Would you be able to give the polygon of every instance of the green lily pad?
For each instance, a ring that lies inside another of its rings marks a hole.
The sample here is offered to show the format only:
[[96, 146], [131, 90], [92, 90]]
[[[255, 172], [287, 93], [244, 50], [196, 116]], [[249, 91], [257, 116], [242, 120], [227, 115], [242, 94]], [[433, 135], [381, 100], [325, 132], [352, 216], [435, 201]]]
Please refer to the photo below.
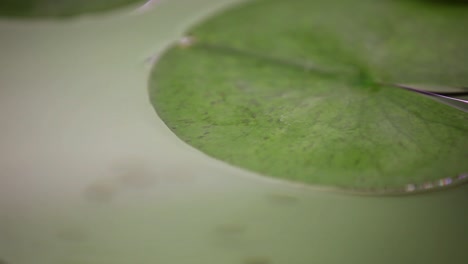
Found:
[[63, 17], [87, 13], [104, 11], [121, 7], [132, 3], [141, 2], [145, 2], [142, 0], [0, 0], [0, 16], [19, 17]]
[[468, 83], [468, 56], [466, 26], [468, 22], [468, 10], [466, 6], [436, 4], [431, 1], [389, 0], [323, 0], [307, 1], [262, 0], [247, 2], [215, 16], [193, 28], [179, 45], [175, 45], [162, 55], [152, 73], [150, 83], [151, 100], [159, 116], [183, 140], [211, 156], [237, 166], [271, 177], [308, 184], [380, 192], [410, 191], [448, 185], [465, 178], [468, 171], [468, 114], [423, 95], [396, 87], [392, 84], [410, 83], [422, 86], [466, 87]]

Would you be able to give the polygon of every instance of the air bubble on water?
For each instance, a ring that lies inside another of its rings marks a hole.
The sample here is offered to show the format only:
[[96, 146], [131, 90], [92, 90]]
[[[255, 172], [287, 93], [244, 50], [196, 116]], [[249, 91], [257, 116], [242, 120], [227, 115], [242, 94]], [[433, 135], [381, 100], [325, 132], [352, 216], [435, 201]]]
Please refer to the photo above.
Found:
[[445, 186], [449, 185], [453, 182], [451, 178], [446, 178], [439, 180], [438, 185], [442, 187]]
[[457, 176], [458, 180], [461, 180], [468, 179], [468, 173], [463, 173]]
[[416, 185], [414, 184], [407, 184], [406, 189], [407, 192], [411, 192], [416, 190]]
[[426, 182], [422, 184], [407, 184], [404, 189], [404, 191], [409, 193], [410, 192], [424, 191], [431, 190], [437, 188], [442, 188], [453, 185], [460, 184], [467, 182], [468, 178], [468, 173], [462, 173], [455, 177], [448, 177], [444, 178], [431, 182]]
[[431, 182], [427, 182], [423, 184], [423, 188], [427, 190], [428, 189], [430, 189], [434, 187], [434, 186]]

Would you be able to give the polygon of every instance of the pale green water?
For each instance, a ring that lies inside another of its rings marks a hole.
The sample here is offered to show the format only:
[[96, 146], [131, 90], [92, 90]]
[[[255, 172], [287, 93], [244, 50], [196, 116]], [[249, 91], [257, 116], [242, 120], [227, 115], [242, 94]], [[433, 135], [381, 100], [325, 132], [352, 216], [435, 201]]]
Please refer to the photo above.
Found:
[[68, 21], [0, 21], [0, 127], [0, 256], [9, 264], [116, 264], [125, 263], [202, 264], [221, 263], [232, 264], [391, 263], [466, 263], [468, 238], [467, 218], [468, 186], [442, 192], [403, 197], [361, 197], [299, 189], [259, 179], [253, 175], [206, 157], [177, 139], [156, 116], [148, 100], [146, 86], [150, 65], [143, 60], [161, 51], [169, 43], [180, 37], [185, 28], [215, 9], [236, 1], [230, 0], [169, 0], [149, 12], [140, 15], [125, 9], [111, 15], [90, 16]]

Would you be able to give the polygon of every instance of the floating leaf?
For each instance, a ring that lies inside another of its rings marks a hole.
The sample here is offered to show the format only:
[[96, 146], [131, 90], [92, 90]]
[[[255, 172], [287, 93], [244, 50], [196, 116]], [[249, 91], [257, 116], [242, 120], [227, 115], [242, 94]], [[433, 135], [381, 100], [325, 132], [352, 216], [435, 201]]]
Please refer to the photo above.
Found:
[[145, 1], [140, 0], [0, 0], [0, 16], [29, 17], [43, 17], [47, 16], [56, 17], [60, 17], [107, 10], [124, 6], [133, 3]]
[[382, 192], [411, 191], [449, 185], [464, 178], [468, 169], [468, 114], [424, 95], [400, 88], [396, 85], [406, 83], [448, 87], [466, 87], [468, 83], [468, 61], [466, 25], [468, 25], [468, 10], [466, 6], [436, 4], [431, 1], [376, 0], [323, 0], [309, 1], [259, 0], [246, 3], [212, 18], [190, 31], [191, 45], [175, 45], [161, 57], [151, 76], [150, 89], [151, 99], [158, 114], [179, 137], [209, 155], [237, 166], [269, 176], [303, 183]]

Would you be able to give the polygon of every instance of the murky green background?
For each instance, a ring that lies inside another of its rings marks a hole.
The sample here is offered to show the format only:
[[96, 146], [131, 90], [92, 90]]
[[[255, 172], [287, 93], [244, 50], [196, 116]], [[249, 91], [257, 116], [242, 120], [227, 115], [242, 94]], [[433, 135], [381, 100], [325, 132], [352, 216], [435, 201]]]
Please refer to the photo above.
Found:
[[147, 59], [160, 52], [169, 44], [180, 37], [185, 29], [203, 17], [235, 1], [231, 0], [169, 0], [144, 13], [139, 13], [130, 8], [100, 15], [84, 16], [70, 20], [0, 20], [0, 259], [9, 264], [154, 264], [218, 264], [405, 263], [466, 263], [468, 239], [468, 186], [440, 192], [402, 197], [361, 197], [300, 188], [275, 182], [227, 165], [206, 156], [175, 137], [156, 115], [149, 102], [146, 87], [151, 64]]

